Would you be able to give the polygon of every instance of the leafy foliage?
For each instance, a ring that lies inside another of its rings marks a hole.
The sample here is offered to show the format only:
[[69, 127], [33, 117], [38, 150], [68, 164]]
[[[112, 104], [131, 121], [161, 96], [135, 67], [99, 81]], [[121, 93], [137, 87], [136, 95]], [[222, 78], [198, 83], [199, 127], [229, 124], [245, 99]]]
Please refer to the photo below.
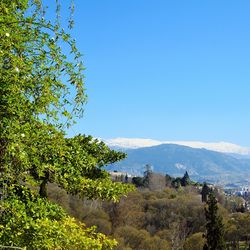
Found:
[[[136, 192], [130, 192], [127, 197], [122, 197], [118, 203], [96, 200], [83, 200], [77, 197], [69, 195], [64, 191], [54, 185], [49, 185], [49, 198], [58, 202], [64, 206], [70, 214], [87, 224], [88, 226], [97, 225], [97, 231], [115, 237], [119, 244], [114, 248], [118, 250], [125, 249], [137, 249], [140, 247], [144, 249], [167, 249], [166, 243], [170, 249], [202, 249], [206, 241], [204, 235], [206, 231], [206, 220], [204, 210], [204, 205], [202, 202], [200, 193], [201, 189], [201, 185], [189, 185], [185, 187], [181, 187], [177, 189], [173, 187], [166, 187], [163, 189], [152, 189], [140, 186]], [[235, 248], [239, 245], [248, 247], [249, 243], [248, 239], [250, 218], [249, 213], [232, 213], [233, 203], [225, 202], [229, 199], [232, 200], [237, 197], [232, 196], [228, 197], [223, 194], [222, 190], [214, 188], [218, 207], [217, 216], [222, 217], [225, 231], [225, 238], [228, 247]], [[167, 177], [171, 181], [173, 178]]]
[[205, 243], [205, 240], [202, 233], [196, 233], [194, 234], [193, 234], [189, 237], [186, 239], [184, 246], [184, 250], [191, 250], [189, 249], [196, 250], [202, 250]]
[[76, 220], [66, 215], [62, 208], [57, 205], [39, 197], [27, 188], [13, 185], [8, 196], [1, 205], [0, 229], [0, 242], [5, 245], [12, 246], [25, 246], [29, 249], [111, 249], [116, 245], [116, 241], [108, 239], [105, 235], [95, 232], [95, 228], [86, 228], [83, 223], [77, 223]]
[[[0, 140], [1, 144], [0, 153], [1, 171], [9, 182], [31, 181], [37, 181], [40, 185], [40, 195], [46, 197], [46, 183], [51, 182], [56, 182], [70, 193], [79, 193], [90, 198], [105, 198], [117, 200], [120, 195], [129, 190], [127, 186], [112, 183], [109, 179], [107, 173], [100, 167], [122, 159], [126, 156], [111, 150], [103, 143], [95, 140], [90, 136], [77, 136], [71, 139], [65, 138], [61, 123], [58, 119], [59, 115], [66, 116], [68, 123], [72, 118], [67, 110], [73, 105], [72, 113], [80, 115], [85, 98], [83, 83], [82, 66], [79, 53], [76, 48], [73, 40], [60, 27], [57, 22], [53, 26], [50, 21], [45, 20], [39, 1], [22, 1], [2, 1], [0, 7], [1, 12], [0, 23], [2, 27], [0, 34], [3, 41], [0, 46], [0, 50], [3, 54], [0, 58], [0, 79], [2, 83], [0, 87], [1, 98], [0, 103]], [[60, 45], [61, 40], [70, 45], [71, 52], [74, 56], [74, 61], [70, 62], [62, 51]], [[72, 97], [71, 91], [76, 93], [73, 104], [69, 101]], [[55, 35], [53, 39], [51, 32]], [[72, 91], [72, 86], [76, 88]]]
[[[80, 135], [70, 138], [65, 137], [65, 128], [71, 126], [83, 113], [83, 106], [86, 102], [83, 71], [84, 69], [80, 53], [77, 49], [75, 41], [61, 26], [59, 20], [60, 5], [58, 0], [55, 21], [48, 20], [41, 0], [2, 0], [0, 5], [0, 96], [0, 189], [4, 194], [4, 199], [1, 203], [1, 242], [12, 245], [29, 246], [33, 249], [53, 249], [58, 248], [77, 249], [76, 241], [81, 245], [80, 249], [90, 249], [92, 244], [94, 249], [101, 249], [105, 246], [113, 246], [114, 242], [107, 239], [103, 235], [94, 233], [94, 229], [87, 229], [64, 214], [59, 207], [47, 202], [47, 187], [48, 183], [54, 183], [72, 195], [79, 194], [81, 197], [107, 199], [116, 201], [130, 190], [134, 190], [132, 186], [112, 182], [103, 167], [124, 158], [125, 154], [110, 150], [104, 143], [94, 139], [90, 136]], [[29, 189], [35, 189], [39, 187], [40, 198], [33, 195]], [[68, 28], [72, 27], [71, 19]]]
[[143, 249], [158, 250], [166, 250], [170, 249], [169, 244], [166, 240], [160, 239], [160, 237], [156, 236], [151, 237], [149, 233], [145, 230], [138, 230], [134, 228], [129, 226], [124, 226], [126, 227], [121, 227], [116, 229], [115, 236], [118, 238], [123, 238], [124, 242], [124, 245], [129, 247], [132, 249], [145, 250]]
[[[81, 115], [82, 109], [82, 105], [86, 100], [83, 83], [83, 65], [81, 59], [81, 55], [77, 49], [74, 40], [64, 30], [57, 21], [53, 23], [52, 21], [46, 19], [44, 9], [41, 2], [36, 0], [23, 0], [19, 1], [15, 0], [13, 1], [1, 1], [0, 7], [1, 15], [0, 19], [1, 31], [1, 82], [3, 82], [1, 90], [5, 97], [3, 103], [8, 106], [8, 110], [7, 114], [18, 119], [22, 118], [24, 123], [25, 118], [38, 117], [40, 114], [45, 116], [43, 120], [49, 122], [52, 118], [58, 125], [62, 125], [58, 120], [60, 114], [70, 119], [74, 117], [70, 115]], [[67, 44], [72, 55], [72, 60], [62, 50], [62, 43]], [[13, 106], [11, 107], [5, 101], [8, 100]], [[73, 108], [69, 109], [70, 105], [67, 104], [72, 104]], [[75, 91], [75, 97], [71, 95]], [[19, 102], [15, 102], [18, 98]]]

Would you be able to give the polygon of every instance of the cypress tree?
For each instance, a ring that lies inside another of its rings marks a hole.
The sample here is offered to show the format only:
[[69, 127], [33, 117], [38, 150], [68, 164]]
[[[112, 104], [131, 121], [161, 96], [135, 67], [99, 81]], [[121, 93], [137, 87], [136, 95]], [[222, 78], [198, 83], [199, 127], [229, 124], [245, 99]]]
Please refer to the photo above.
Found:
[[181, 186], [186, 186], [190, 184], [191, 182], [190, 178], [187, 171], [186, 171], [184, 175], [181, 180]]
[[218, 207], [216, 198], [213, 192], [210, 192], [209, 196], [208, 197], [207, 205], [205, 208], [205, 215], [207, 223], [206, 226], [206, 235], [205, 233], [206, 243], [203, 249], [210, 250], [225, 250], [226, 248], [225, 242], [224, 239], [224, 226], [222, 221], [222, 217], [218, 214]]
[[208, 196], [211, 191], [211, 190], [206, 183], [204, 183], [202, 189], [201, 194], [202, 198], [202, 202], [207, 202]]
[[150, 177], [151, 177], [153, 173], [152, 168], [152, 166], [148, 164], [146, 164], [144, 173], [144, 177], [143, 181], [144, 187], [148, 187], [147, 188], [149, 187]]

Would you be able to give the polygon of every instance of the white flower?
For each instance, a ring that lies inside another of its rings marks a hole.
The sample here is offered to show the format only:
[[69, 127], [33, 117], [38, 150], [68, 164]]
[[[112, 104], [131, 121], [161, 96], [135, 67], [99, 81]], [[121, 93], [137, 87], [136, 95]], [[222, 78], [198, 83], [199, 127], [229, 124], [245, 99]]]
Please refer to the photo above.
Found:
[[22, 132], [21, 137], [25, 137], [25, 134], [23, 133]]
[[11, 35], [8, 33], [4, 34], [8, 37]]
[[18, 67], [15, 67], [15, 71], [19, 73], [20, 71]]

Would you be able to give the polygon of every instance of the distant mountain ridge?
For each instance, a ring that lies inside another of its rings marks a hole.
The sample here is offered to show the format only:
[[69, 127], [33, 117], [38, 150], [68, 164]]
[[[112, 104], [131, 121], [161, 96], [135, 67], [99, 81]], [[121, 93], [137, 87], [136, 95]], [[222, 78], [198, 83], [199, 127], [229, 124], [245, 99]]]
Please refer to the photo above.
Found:
[[212, 143], [196, 141], [162, 141], [149, 139], [135, 138], [116, 138], [112, 139], [102, 139], [105, 143], [111, 147], [115, 148], [128, 149], [134, 149], [139, 148], [156, 146], [164, 144], [173, 144], [191, 147], [194, 148], [198, 148], [202, 149], [202, 148], [214, 151], [225, 153], [238, 154], [248, 156], [250, 157], [250, 148], [246, 147], [242, 147], [242, 146], [227, 142], [218, 142]]
[[153, 167], [153, 171], [174, 176], [182, 176], [185, 171], [188, 171], [191, 178], [197, 181], [206, 181], [223, 185], [230, 183], [238, 183], [243, 184], [250, 183], [250, 159], [239, 159], [227, 154], [209, 150], [202, 148], [194, 148], [186, 146], [174, 144], [161, 144], [156, 146], [130, 149], [122, 149], [127, 153], [127, 157], [125, 160], [108, 167], [109, 170], [116, 170], [130, 173], [136, 175], [142, 175], [145, 169], [144, 168], [146, 164], [151, 164]]

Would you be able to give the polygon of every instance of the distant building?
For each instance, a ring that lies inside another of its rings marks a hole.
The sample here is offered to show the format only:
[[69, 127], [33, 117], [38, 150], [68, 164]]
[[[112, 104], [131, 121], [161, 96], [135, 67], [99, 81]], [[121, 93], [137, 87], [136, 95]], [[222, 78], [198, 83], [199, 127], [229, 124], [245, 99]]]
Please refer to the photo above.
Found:
[[248, 187], [244, 187], [239, 190], [235, 191], [235, 193], [236, 195], [245, 197], [246, 196], [250, 196], [250, 188]]
[[110, 175], [112, 180], [115, 181], [125, 182], [129, 182], [133, 176], [132, 175], [127, 173], [128, 172], [120, 172], [115, 170], [113, 171], [108, 171], [108, 172]]

